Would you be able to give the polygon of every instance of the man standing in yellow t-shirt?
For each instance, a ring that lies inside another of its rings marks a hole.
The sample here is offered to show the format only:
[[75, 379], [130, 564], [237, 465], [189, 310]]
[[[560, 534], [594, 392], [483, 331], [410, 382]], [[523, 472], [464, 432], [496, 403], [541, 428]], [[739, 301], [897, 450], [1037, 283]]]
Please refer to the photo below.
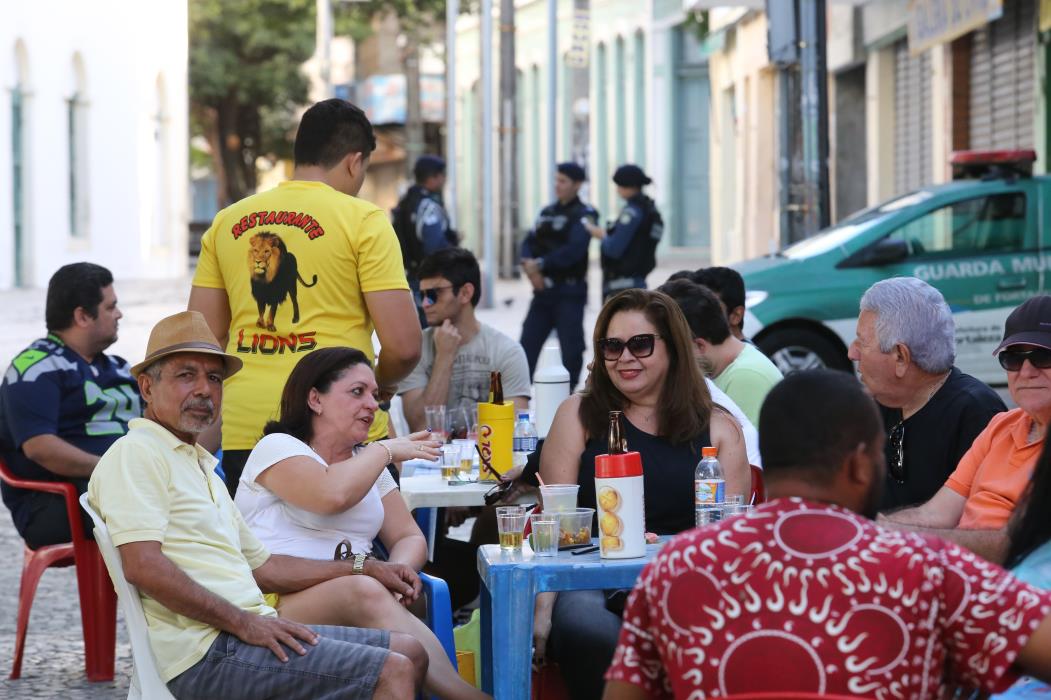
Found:
[[[420, 356], [421, 332], [405, 275], [398, 240], [383, 210], [357, 198], [376, 141], [369, 121], [360, 108], [338, 98], [317, 103], [304, 113], [295, 138], [293, 179], [271, 190], [248, 197], [220, 212], [204, 236], [188, 308], [202, 312], [224, 348], [244, 360], [244, 370], [226, 381], [222, 421], [223, 467], [229, 492], [233, 495], [248, 454], [260, 437], [264, 423], [276, 413], [284, 383], [302, 353], [321, 347], [354, 346], [373, 358], [372, 333], [375, 329], [381, 346], [376, 367], [377, 380], [386, 399], [394, 393], [397, 383], [411, 372]], [[387, 435], [387, 414], [377, 414], [369, 439]]]

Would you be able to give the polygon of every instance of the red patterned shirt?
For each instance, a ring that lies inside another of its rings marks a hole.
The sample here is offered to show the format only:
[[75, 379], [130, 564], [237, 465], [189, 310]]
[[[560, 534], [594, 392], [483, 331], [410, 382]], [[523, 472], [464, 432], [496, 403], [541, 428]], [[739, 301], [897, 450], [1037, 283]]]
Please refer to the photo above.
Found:
[[643, 571], [629, 599], [616, 653], [606, 678], [641, 686], [652, 697], [701, 698], [767, 691], [790, 691], [886, 698], [935, 698], [944, 681], [979, 686], [990, 691], [1004, 690], [1018, 677], [1011, 664], [1039, 623], [1051, 612], [1051, 595], [1030, 587], [973, 554], [936, 538], [882, 528], [844, 508], [798, 499], [779, 499], [759, 507], [751, 514], [684, 533], [671, 541]]

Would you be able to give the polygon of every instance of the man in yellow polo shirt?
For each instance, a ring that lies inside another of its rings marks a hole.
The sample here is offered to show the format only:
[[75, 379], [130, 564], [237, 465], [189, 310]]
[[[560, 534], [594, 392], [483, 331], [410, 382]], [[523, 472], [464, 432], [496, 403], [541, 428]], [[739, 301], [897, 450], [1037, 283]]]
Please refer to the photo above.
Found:
[[[376, 330], [381, 347], [375, 373], [383, 396], [388, 400], [419, 359], [422, 338], [414, 304], [406, 279], [399, 243], [384, 210], [357, 197], [376, 142], [371, 125], [360, 108], [337, 98], [316, 103], [304, 113], [295, 139], [293, 179], [271, 190], [253, 195], [219, 212], [204, 237], [188, 308], [202, 312], [222, 345], [243, 360], [245, 370], [227, 382], [222, 425], [223, 469], [230, 494], [234, 495], [247, 456], [261, 436], [266, 420], [275, 417], [284, 383], [302, 354], [321, 347], [352, 346], [373, 359], [372, 332]], [[368, 436], [373, 440], [388, 436], [387, 413], [378, 413]]]
[[197, 443], [197, 437], [215, 422], [222, 404], [223, 382], [242, 368], [241, 358], [223, 352], [201, 313], [183, 312], [160, 321], [151, 334], [145, 360], [132, 368], [147, 406], [144, 418], [131, 420], [128, 432], [101, 457], [88, 485], [89, 501], [103, 518], [118, 549], [127, 580], [138, 588], [148, 625], [148, 636], [163, 679], [175, 697], [261, 698], [404, 698], [419, 690], [427, 664], [423, 646], [407, 635], [372, 629], [317, 625], [309, 627], [280, 617], [262, 592], [280, 593], [283, 600], [305, 599], [322, 619], [334, 619], [344, 598], [333, 595], [334, 581], [355, 573], [369, 575], [411, 599], [415, 594], [411, 575], [382, 562], [313, 560], [269, 554], [245, 524], [214, 469], [217, 460]]

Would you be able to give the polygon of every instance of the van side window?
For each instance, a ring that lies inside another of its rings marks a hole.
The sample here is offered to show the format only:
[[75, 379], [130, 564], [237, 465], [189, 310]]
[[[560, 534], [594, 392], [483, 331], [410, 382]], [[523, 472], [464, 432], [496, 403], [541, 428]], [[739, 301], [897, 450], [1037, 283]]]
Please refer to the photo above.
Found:
[[1024, 193], [1016, 192], [990, 195], [959, 201], [932, 211], [910, 222], [887, 237], [893, 240], [903, 240], [909, 245], [910, 257], [933, 254], [1007, 253], [1021, 250], [1024, 246], [1026, 225], [1026, 198]]

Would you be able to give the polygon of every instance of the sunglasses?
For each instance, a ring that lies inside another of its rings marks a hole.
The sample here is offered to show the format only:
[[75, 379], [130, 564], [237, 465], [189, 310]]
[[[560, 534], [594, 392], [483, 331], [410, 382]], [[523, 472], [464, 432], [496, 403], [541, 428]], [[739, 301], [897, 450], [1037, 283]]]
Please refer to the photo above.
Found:
[[998, 360], [1003, 369], [1010, 372], [1015, 372], [1020, 370], [1025, 360], [1028, 359], [1034, 368], [1041, 369], [1046, 369], [1051, 368], [1051, 350], [1043, 348], [1037, 348], [1029, 350], [1005, 350], [998, 355]]
[[897, 423], [891, 430], [889, 434], [888, 439], [892, 452], [889, 467], [889, 471], [892, 478], [900, 484], [905, 482], [903, 445], [904, 435], [904, 420]]
[[597, 341], [604, 360], [618, 360], [626, 347], [635, 358], [645, 358], [653, 355], [655, 344], [655, 339], [660, 338], [659, 334], [648, 333], [634, 336], [625, 341], [618, 338], [604, 338]]
[[421, 290], [421, 298], [432, 304], [436, 303], [442, 291], [454, 288], [455, 285], [448, 285], [444, 286], [439, 286], [424, 290]]

